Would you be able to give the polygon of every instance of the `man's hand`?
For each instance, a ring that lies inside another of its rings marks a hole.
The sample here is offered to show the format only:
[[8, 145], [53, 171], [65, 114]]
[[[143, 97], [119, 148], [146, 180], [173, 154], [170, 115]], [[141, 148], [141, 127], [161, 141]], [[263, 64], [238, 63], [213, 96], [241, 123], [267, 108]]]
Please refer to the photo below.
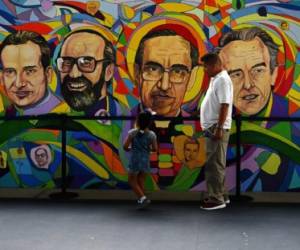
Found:
[[216, 127], [214, 133], [214, 138], [215, 140], [219, 140], [222, 139], [223, 133], [223, 129], [220, 127]]

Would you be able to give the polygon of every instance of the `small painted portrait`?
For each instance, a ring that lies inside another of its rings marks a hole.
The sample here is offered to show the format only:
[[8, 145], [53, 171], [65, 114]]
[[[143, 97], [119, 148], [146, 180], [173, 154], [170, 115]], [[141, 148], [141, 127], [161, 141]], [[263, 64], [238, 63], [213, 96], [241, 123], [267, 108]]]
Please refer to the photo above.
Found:
[[32, 160], [37, 168], [44, 169], [48, 169], [50, 164], [52, 160], [52, 157], [50, 149], [47, 145], [42, 145], [31, 149], [30, 155]]
[[204, 166], [205, 160], [205, 145], [204, 138], [202, 137], [196, 139], [185, 135], [175, 136], [173, 143], [174, 143], [174, 147], [177, 158], [186, 166], [191, 169]]

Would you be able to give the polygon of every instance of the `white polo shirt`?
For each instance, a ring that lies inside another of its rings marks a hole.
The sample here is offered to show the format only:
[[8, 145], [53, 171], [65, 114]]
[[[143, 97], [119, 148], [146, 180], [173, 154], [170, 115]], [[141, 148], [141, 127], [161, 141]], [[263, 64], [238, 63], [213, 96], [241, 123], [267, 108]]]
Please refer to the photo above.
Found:
[[231, 79], [226, 70], [223, 70], [214, 77], [211, 78], [209, 86], [200, 108], [200, 121], [202, 129], [205, 130], [217, 123], [218, 123], [221, 104], [229, 104], [227, 116], [225, 122], [223, 126], [224, 129], [230, 129], [232, 120], [231, 116], [232, 116], [233, 92], [233, 87]]

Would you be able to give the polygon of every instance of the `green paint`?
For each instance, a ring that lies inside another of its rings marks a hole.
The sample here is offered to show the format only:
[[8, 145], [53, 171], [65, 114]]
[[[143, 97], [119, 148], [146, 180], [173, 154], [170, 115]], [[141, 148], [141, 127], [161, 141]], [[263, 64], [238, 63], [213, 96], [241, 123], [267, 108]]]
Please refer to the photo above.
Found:
[[167, 154], [160, 154], [158, 158], [159, 158], [159, 161], [164, 162], [171, 162], [172, 160], [172, 159], [171, 155]]

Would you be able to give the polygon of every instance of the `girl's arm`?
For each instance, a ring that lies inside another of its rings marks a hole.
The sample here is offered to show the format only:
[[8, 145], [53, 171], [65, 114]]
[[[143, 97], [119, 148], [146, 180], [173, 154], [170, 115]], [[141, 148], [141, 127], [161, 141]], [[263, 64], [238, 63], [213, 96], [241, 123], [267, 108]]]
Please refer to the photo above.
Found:
[[129, 136], [128, 136], [125, 141], [123, 145], [123, 149], [126, 151], [130, 151], [130, 148], [129, 148], [131, 144], [132, 138]]
[[155, 138], [152, 142], [151, 148], [153, 152], [156, 152], [158, 150], [158, 146], [157, 141]]

